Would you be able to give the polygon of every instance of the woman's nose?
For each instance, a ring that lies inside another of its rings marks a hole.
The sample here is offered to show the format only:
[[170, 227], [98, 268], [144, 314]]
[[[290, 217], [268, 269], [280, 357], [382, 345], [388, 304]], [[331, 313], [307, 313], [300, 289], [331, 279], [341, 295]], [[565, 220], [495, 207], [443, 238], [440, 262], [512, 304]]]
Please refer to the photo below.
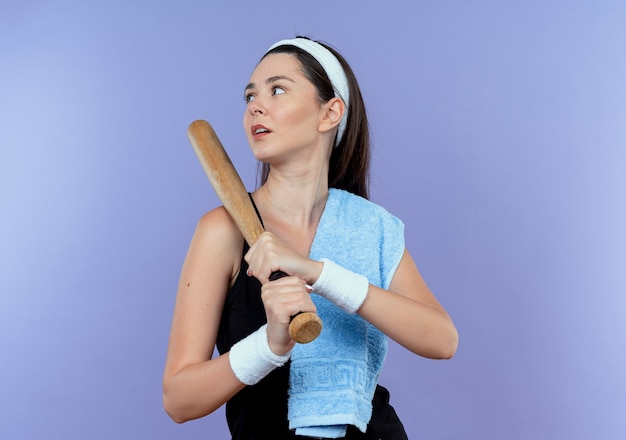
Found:
[[256, 98], [248, 104], [248, 111], [249, 111], [251, 115], [260, 115], [265, 113], [265, 109], [261, 102], [260, 102], [258, 97]]

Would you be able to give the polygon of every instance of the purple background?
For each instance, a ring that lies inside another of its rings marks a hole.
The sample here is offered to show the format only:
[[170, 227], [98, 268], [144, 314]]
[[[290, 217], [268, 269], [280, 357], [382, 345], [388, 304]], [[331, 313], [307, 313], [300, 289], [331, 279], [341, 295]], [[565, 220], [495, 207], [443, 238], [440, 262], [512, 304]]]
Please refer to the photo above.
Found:
[[460, 347], [453, 361], [426, 361], [392, 345], [382, 379], [412, 439], [626, 439], [626, 231], [626, 4], [622, 1], [462, 1], [370, 3], [354, 1], [256, 2], [4, 1], [0, 6], [0, 439], [175, 439], [227, 439], [223, 411], [180, 426], [169, 420], [161, 406], [161, 377], [179, 270], [198, 217], [219, 203], [185, 136], [189, 122], [201, 118], [212, 122], [249, 188], [255, 185], [256, 167], [242, 130], [242, 91], [259, 56], [276, 40], [302, 33], [331, 43], [342, 51], [358, 75], [369, 111], [375, 145], [373, 198], [406, 221], [408, 246], [429, 285], [454, 318], [460, 332]]

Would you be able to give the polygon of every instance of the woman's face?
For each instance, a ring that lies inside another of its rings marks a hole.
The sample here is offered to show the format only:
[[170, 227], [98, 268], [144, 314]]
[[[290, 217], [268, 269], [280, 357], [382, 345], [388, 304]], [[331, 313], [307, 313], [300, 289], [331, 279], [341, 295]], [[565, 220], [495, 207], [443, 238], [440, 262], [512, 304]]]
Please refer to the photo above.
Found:
[[258, 160], [264, 161], [271, 158], [283, 158], [307, 150], [321, 142], [323, 138], [319, 130], [322, 113], [322, 106], [318, 100], [315, 87], [304, 75], [300, 63], [294, 56], [282, 53], [267, 55], [256, 67], [244, 92], [246, 107], [243, 120], [244, 129], [253, 152]]

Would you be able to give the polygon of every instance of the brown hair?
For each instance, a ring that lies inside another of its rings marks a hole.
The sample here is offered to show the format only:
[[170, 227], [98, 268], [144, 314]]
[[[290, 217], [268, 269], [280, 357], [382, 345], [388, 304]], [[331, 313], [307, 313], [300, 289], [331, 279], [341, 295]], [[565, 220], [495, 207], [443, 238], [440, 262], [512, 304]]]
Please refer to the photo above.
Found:
[[[365, 106], [356, 77], [346, 60], [333, 48], [325, 44], [317, 42], [327, 49], [338, 59], [348, 79], [350, 97], [349, 101], [346, 128], [340, 143], [333, 148], [330, 159], [328, 183], [329, 188], [336, 188], [345, 190], [365, 198], [369, 198], [370, 139], [368, 122]], [[292, 45], [281, 45], [266, 53], [262, 59], [269, 54], [278, 53], [286, 53], [295, 56], [302, 66], [303, 72], [316, 88], [320, 102], [327, 102], [335, 96], [334, 90], [330, 80], [322, 67], [316, 59], [304, 50]], [[260, 184], [265, 183], [270, 171], [269, 165], [264, 163], [261, 167], [260, 174]]]

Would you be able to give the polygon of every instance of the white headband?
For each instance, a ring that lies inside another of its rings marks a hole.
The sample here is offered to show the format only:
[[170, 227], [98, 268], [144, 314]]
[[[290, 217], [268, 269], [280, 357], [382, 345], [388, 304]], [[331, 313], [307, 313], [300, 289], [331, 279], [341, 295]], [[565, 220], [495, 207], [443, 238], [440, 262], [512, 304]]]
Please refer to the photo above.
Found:
[[279, 46], [286, 45], [295, 46], [310, 54], [322, 67], [331, 81], [336, 97], [342, 99], [346, 108], [338, 128], [336, 143], [336, 147], [341, 140], [346, 127], [349, 102], [349, 89], [347, 77], [339, 61], [330, 51], [320, 44], [314, 41], [304, 38], [296, 38], [279, 41], [271, 46], [267, 52]]

